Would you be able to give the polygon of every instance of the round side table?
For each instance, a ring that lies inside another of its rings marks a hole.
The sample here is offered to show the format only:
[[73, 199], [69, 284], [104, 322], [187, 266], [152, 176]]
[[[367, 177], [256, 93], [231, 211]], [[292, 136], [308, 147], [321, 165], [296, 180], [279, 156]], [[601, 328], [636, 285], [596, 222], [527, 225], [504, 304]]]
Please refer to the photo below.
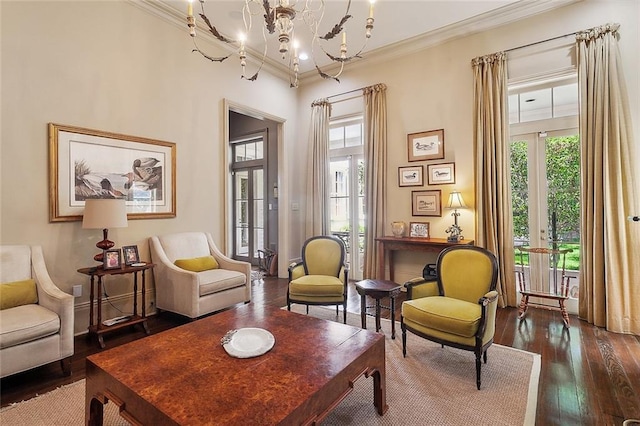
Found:
[[[380, 312], [382, 308], [390, 310], [391, 322], [391, 329], [392, 331], [391, 338], [395, 340], [395, 298], [401, 293], [401, 286], [393, 281], [374, 279], [366, 279], [356, 283], [355, 286], [358, 293], [361, 297], [361, 316], [362, 328], [366, 330], [366, 316], [369, 315], [375, 316], [376, 324], [376, 332], [380, 331], [381, 327], [380, 320]], [[375, 299], [375, 306], [366, 306], [366, 295]], [[381, 299], [386, 297], [390, 298], [390, 307], [384, 306], [380, 303]], [[368, 308], [375, 308], [375, 315], [369, 314], [367, 311]]]

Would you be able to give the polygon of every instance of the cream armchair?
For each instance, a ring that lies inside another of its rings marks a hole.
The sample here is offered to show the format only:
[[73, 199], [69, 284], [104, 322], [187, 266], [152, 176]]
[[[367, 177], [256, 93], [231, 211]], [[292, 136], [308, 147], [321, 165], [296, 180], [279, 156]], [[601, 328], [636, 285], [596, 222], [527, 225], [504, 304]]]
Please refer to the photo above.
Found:
[[71, 357], [74, 352], [74, 297], [60, 290], [52, 281], [47, 271], [40, 246], [15, 245], [2, 245], [0, 249], [0, 280], [3, 308], [0, 312], [0, 378], [60, 360], [64, 375], [71, 375]]
[[201, 232], [186, 232], [150, 237], [150, 251], [152, 262], [156, 264], [153, 271], [155, 284], [157, 308], [186, 316], [193, 319], [212, 312], [218, 311], [242, 302], [249, 303], [251, 299], [251, 265], [246, 262], [237, 261], [224, 256], [216, 246], [210, 234]]

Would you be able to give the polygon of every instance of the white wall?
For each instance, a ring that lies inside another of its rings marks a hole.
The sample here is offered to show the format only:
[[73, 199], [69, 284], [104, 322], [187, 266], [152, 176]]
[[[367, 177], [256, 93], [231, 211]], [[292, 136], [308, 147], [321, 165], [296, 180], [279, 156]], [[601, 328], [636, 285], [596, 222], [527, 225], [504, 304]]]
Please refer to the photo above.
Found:
[[[88, 324], [88, 278], [76, 272], [78, 268], [94, 265], [95, 243], [103, 238], [100, 231], [81, 229], [81, 222], [49, 223], [47, 123], [51, 122], [174, 142], [177, 147], [177, 217], [173, 219], [131, 220], [127, 228], [110, 230], [109, 236], [118, 246], [138, 244], [142, 260], [150, 260], [147, 239], [150, 235], [192, 230], [210, 231], [219, 245], [224, 243], [223, 132], [223, 98], [286, 119], [284, 146], [293, 144], [295, 140], [292, 123], [296, 123], [295, 91], [288, 88], [288, 83], [262, 72], [256, 82], [240, 81], [238, 58], [231, 58], [222, 64], [210, 62], [194, 53], [186, 25], [179, 27], [156, 17], [125, 1], [60, 2], [6, 1], [1, 1], [2, 85], [1, 176], [0, 243], [5, 244], [42, 244], [47, 265], [54, 281], [69, 294], [73, 285], [83, 284], [83, 297], [76, 299], [76, 332], [85, 331]], [[129, 294], [132, 290], [131, 279], [121, 276], [108, 279], [106, 285], [109, 295]]]
[[[311, 100], [378, 83], [385, 83], [387, 87], [388, 127], [388, 167], [387, 234], [391, 235], [390, 222], [397, 220], [430, 222], [432, 237], [446, 237], [445, 229], [454, 222], [448, 211], [443, 210], [442, 217], [411, 217], [411, 191], [419, 188], [398, 188], [396, 171], [399, 166], [423, 164], [432, 164], [440, 162], [455, 162], [456, 185], [438, 185], [427, 188], [441, 190], [444, 201], [453, 188], [461, 191], [468, 206], [475, 206], [474, 191], [473, 116], [473, 86], [471, 60], [475, 57], [536, 42], [610, 22], [620, 22], [620, 45], [631, 105], [631, 114], [637, 142], [640, 131], [639, 40], [638, 17], [640, 13], [640, 3], [633, 0], [599, 1], [585, 0], [538, 16], [448, 42], [411, 55], [377, 63], [352, 64], [342, 77], [339, 85], [331, 81], [316, 82], [304, 85], [299, 98], [299, 111], [310, 111]], [[408, 163], [407, 134], [441, 128], [445, 130], [445, 160]], [[395, 280], [400, 282], [420, 274], [426, 261], [435, 260], [435, 256], [421, 253], [407, 253], [396, 257]], [[473, 240], [475, 229], [472, 210], [463, 210], [459, 220], [465, 237]], [[299, 123], [299, 138], [307, 137], [310, 114], [301, 113]], [[302, 173], [302, 168], [292, 170], [293, 176]]]

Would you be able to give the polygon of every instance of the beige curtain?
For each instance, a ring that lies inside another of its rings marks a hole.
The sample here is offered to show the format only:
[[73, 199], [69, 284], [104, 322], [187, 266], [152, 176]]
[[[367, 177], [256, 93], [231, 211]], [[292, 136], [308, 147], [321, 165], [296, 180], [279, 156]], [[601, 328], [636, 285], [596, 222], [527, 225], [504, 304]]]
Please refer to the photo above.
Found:
[[312, 102], [312, 111], [310, 137], [309, 163], [307, 182], [307, 195], [305, 233], [307, 239], [313, 236], [328, 235], [328, 201], [329, 197], [328, 190], [329, 162], [329, 129], [331, 109], [331, 104], [325, 99]]
[[387, 134], [386, 85], [378, 84], [364, 89], [363, 93], [365, 106], [364, 118], [365, 146], [365, 210], [366, 214], [365, 231], [365, 254], [363, 278], [376, 278], [378, 254], [376, 238], [384, 235], [384, 225], [386, 218], [386, 205]]
[[508, 128], [506, 55], [502, 52], [494, 54], [476, 58], [472, 62], [474, 77], [474, 146], [475, 152], [476, 244], [491, 251], [497, 256], [499, 264], [499, 276], [497, 289], [500, 295], [499, 303], [501, 307], [507, 306], [516, 306], [516, 293], [514, 279], [514, 257], [511, 192], [510, 187], [510, 162]]
[[617, 42], [618, 24], [598, 27], [576, 34], [578, 61], [582, 181], [581, 186], [582, 209], [581, 222], [582, 229], [579, 310], [580, 317], [597, 326], [605, 326], [609, 331], [640, 334], [640, 226], [626, 220], [632, 209], [639, 207], [634, 197], [637, 187], [633, 177], [632, 162], [634, 158], [633, 147], [634, 141], [631, 130], [627, 94], [622, 74], [622, 67]]

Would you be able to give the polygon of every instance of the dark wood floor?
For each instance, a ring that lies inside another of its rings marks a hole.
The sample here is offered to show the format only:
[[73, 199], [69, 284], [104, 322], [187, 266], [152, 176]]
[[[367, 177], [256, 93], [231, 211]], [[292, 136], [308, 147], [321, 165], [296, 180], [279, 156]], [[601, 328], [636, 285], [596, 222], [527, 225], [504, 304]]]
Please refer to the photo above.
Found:
[[[570, 330], [564, 330], [559, 312], [536, 309], [530, 309], [525, 320], [521, 322], [517, 319], [517, 310], [499, 308], [497, 322], [496, 343], [542, 354], [542, 365], [538, 398], [537, 425], [621, 425], [625, 419], [640, 419], [640, 337], [610, 333], [572, 317]], [[0, 380], [0, 397], [2, 406], [27, 399], [54, 389], [58, 386], [76, 381], [85, 377], [85, 357], [99, 351], [96, 344], [81, 336], [76, 338], [72, 366], [73, 372], [70, 377], [63, 377], [58, 362]], [[253, 282], [253, 303], [282, 306], [286, 303], [286, 280], [269, 278]], [[148, 319], [152, 334], [186, 323], [185, 319], [175, 315], [165, 313]], [[144, 333], [137, 329], [105, 335], [106, 349], [143, 337]], [[352, 285], [349, 291], [348, 311], [359, 312], [359, 297]], [[496, 401], [496, 409], [500, 410], [500, 401]]]

